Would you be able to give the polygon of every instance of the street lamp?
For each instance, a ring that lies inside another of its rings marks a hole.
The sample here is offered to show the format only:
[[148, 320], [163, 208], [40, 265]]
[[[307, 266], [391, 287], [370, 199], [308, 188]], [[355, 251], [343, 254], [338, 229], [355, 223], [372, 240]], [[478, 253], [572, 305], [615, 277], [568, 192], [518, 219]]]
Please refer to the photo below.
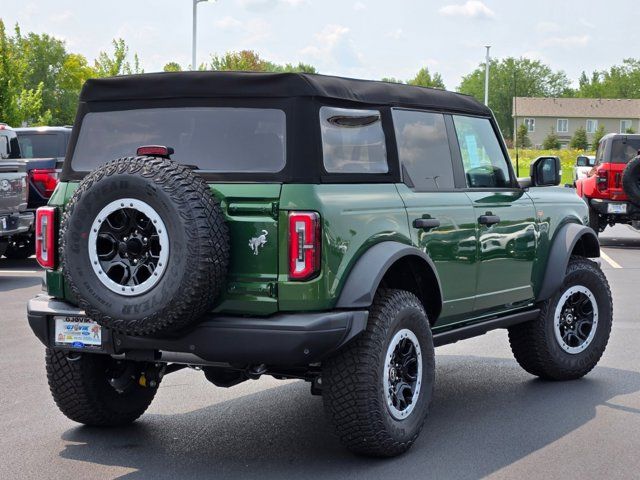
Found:
[[485, 77], [485, 89], [484, 102], [488, 107], [489, 93], [489, 80], [490, 58], [490, 50], [491, 46], [487, 45], [486, 47], [485, 45], [486, 50], [486, 54]]
[[196, 49], [197, 27], [197, 6], [199, 3], [208, 1], [210, 0], [193, 0], [193, 18], [192, 41], [192, 57], [191, 70], [197, 70], [196, 61]]

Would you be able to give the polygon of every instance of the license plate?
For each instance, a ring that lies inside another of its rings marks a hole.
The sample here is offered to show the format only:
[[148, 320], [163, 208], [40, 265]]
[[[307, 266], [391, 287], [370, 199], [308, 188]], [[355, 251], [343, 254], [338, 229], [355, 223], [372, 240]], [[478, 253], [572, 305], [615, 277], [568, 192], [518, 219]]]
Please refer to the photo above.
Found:
[[627, 212], [627, 205], [623, 203], [621, 204], [609, 203], [607, 209], [607, 213], [618, 214], [626, 214]]
[[102, 335], [101, 326], [95, 322], [85, 317], [75, 316], [54, 316], [55, 326], [55, 344], [59, 346], [63, 346], [75, 348], [100, 348], [102, 345]]

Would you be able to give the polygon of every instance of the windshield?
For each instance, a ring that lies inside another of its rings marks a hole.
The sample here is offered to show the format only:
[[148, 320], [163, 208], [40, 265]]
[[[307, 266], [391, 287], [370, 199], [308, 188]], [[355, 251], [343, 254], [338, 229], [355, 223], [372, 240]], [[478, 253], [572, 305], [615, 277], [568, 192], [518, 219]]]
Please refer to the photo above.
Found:
[[278, 172], [285, 166], [286, 126], [285, 112], [277, 109], [211, 107], [185, 107], [181, 108], [156, 108], [88, 113], [84, 116], [72, 161], [72, 168], [76, 171], [89, 171], [111, 160], [135, 154], [138, 147], [148, 145], [163, 145], [174, 149], [173, 159], [183, 164], [196, 166], [200, 170], [206, 172]]
[[617, 138], [613, 140], [611, 150], [611, 156], [610, 163], [628, 163], [629, 161], [637, 156], [640, 150], [640, 138], [630, 138]]
[[62, 157], [65, 155], [66, 145], [64, 140], [65, 134], [45, 133], [18, 133], [18, 141], [23, 158], [39, 158]]

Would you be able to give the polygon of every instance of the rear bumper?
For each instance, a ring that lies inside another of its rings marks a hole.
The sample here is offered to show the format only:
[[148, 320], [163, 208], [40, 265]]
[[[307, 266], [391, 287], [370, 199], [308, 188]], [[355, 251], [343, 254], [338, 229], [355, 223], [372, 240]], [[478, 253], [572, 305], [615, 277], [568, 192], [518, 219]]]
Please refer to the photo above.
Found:
[[[265, 318], [253, 317], [237, 317], [213, 315], [205, 316], [203, 321], [185, 333], [168, 338], [138, 337], [118, 334], [103, 328], [102, 348], [91, 352], [115, 355], [123, 354], [133, 358], [160, 361], [182, 357], [193, 359], [185, 363], [198, 364], [198, 358], [205, 362], [216, 362], [246, 364], [263, 364], [277, 366], [298, 366], [318, 362], [350, 341], [366, 328], [368, 313], [365, 309], [349, 311], [279, 314]], [[84, 312], [69, 304], [45, 295], [40, 295], [29, 301], [27, 312], [30, 327], [45, 346], [58, 349], [54, 341], [54, 316], [82, 316]], [[64, 347], [67, 350], [78, 350]]]
[[[589, 202], [592, 208], [602, 215], [609, 216], [617, 217], [634, 218], [640, 218], [640, 208], [632, 203], [627, 201], [618, 201], [602, 199], [597, 199], [593, 198]], [[626, 204], [627, 206], [626, 214], [621, 214], [609, 213], [608, 208], [609, 204]]]
[[14, 235], [26, 233], [30, 231], [34, 222], [34, 214], [31, 212], [27, 212], [23, 213], [17, 213], [9, 215], [4, 215], [0, 214], [0, 238], [5, 237], [9, 237]]

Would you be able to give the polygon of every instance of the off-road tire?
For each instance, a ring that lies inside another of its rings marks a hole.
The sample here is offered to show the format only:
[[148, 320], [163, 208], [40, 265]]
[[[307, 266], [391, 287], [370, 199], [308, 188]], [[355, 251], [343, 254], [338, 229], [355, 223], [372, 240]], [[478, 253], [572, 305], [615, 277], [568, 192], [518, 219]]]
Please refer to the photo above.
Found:
[[630, 161], [625, 168], [622, 179], [623, 188], [630, 201], [637, 206], [640, 207], [640, 155]]
[[[379, 457], [389, 457], [398, 455], [409, 449], [419, 434], [427, 415], [432, 395], [435, 375], [435, 365], [433, 341], [427, 316], [421, 302], [411, 293], [401, 290], [384, 289], [378, 292], [371, 308], [366, 330], [337, 354], [324, 363], [322, 368], [323, 396], [325, 411], [343, 444], [354, 453]], [[383, 384], [384, 361], [388, 346], [395, 333], [404, 328], [411, 330], [418, 339], [422, 353], [422, 386], [413, 411], [403, 420], [394, 419], [387, 406]]]
[[[112, 161], [97, 169], [84, 178], [66, 207], [60, 230], [60, 255], [63, 273], [71, 291], [86, 314], [101, 325], [120, 333], [143, 336], [168, 334], [195, 323], [203, 314], [211, 309], [225, 281], [229, 259], [229, 233], [220, 206], [205, 181], [188, 167], [167, 159], [151, 157], [127, 157]], [[120, 295], [106, 287], [98, 278], [92, 267], [87, 239], [92, 225], [101, 209], [111, 202], [127, 197], [143, 201], [153, 207], [164, 223], [170, 243], [169, 256], [161, 278], [150, 290], [135, 296]]]
[[74, 421], [86, 425], [108, 427], [125, 425], [133, 422], [143, 414], [154, 398], [157, 388], [143, 387], [134, 381], [126, 390], [120, 393], [109, 384], [106, 372], [109, 362], [116, 362], [110, 356], [97, 354], [82, 354], [70, 360], [65, 351], [46, 349], [46, 367], [48, 383], [54, 400], [58, 407], [65, 416]]
[[[599, 361], [608, 343], [612, 324], [612, 299], [608, 282], [600, 268], [596, 263], [586, 258], [573, 256], [569, 262], [563, 284], [551, 298], [540, 304], [541, 311], [537, 319], [509, 328], [509, 339], [512, 351], [518, 364], [530, 374], [549, 380], [571, 380], [581, 378], [592, 370]], [[554, 330], [554, 312], [562, 294], [575, 285], [584, 285], [594, 294], [598, 308], [598, 322], [594, 339], [581, 353], [569, 354], [562, 349], [555, 337]]]

